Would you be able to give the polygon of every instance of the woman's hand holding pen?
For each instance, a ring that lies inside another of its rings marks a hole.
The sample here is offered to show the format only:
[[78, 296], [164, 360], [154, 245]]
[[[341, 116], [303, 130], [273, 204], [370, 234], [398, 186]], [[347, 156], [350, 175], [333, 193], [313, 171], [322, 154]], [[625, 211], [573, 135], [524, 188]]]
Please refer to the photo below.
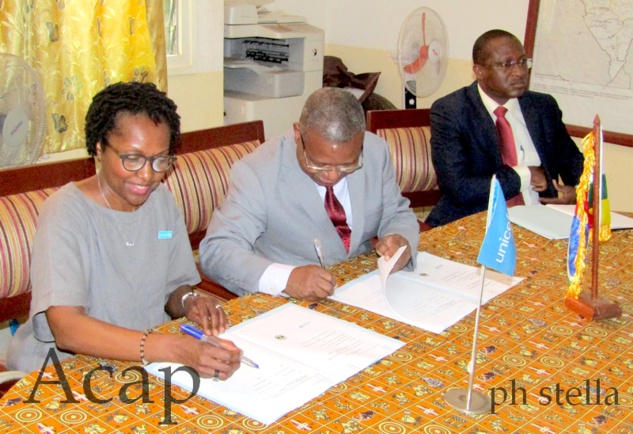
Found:
[[336, 280], [332, 273], [326, 269], [322, 267], [314, 265], [307, 265], [294, 268], [291, 273], [284, 291], [288, 295], [299, 300], [308, 301], [318, 301], [332, 295], [336, 287]]
[[209, 338], [218, 341], [219, 345], [211, 345], [207, 342], [188, 336], [180, 336], [179, 338], [186, 342], [186, 346], [181, 354], [185, 354], [185, 360], [178, 361], [187, 366], [194, 368], [201, 377], [206, 378], [213, 378], [221, 380], [225, 380], [232, 376], [235, 371], [240, 367], [242, 351], [230, 341], [214, 337]]

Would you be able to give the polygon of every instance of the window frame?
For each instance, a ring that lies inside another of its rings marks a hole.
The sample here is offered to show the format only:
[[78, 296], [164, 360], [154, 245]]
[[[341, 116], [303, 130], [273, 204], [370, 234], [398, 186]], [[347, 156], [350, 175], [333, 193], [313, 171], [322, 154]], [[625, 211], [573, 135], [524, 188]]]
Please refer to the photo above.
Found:
[[178, 54], [166, 54], [167, 62], [168, 75], [176, 75], [189, 74], [195, 72], [195, 64], [193, 55], [195, 42], [193, 35], [193, 14], [195, 7], [193, 0], [177, 0], [177, 7], [176, 11], [177, 17], [177, 30], [179, 34], [177, 38], [177, 48]]

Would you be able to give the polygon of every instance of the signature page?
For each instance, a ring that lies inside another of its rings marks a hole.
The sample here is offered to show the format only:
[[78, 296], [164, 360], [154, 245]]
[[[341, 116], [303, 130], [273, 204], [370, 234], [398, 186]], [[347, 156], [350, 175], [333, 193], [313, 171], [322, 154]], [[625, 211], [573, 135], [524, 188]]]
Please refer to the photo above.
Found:
[[402, 318], [395, 317], [393, 312], [389, 307], [386, 300], [384, 289], [393, 267], [403, 252], [406, 247], [401, 247], [388, 262], [382, 256], [377, 260], [378, 270], [367, 274], [344, 285], [336, 290], [335, 294], [330, 298], [337, 301], [354, 306], [360, 307], [366, 310], [394, 319], [403, 320]]
[[[482, 268], [459, 263], [424, 252], [419, 252], [417, 258], [417, 266], [415, 271], [409, 272], [403, 271], [397, 274], [398, 277], [413, 280], [446, 292], [450, 292], [474, 302], [478, 301], [481, 288], [481, 278]], [[484, 303], [522, 281], [521, 277], [508, 276], [490, 269], [486, 269], [483, 299]]]
[[395, 319], [438, 334], [476, 309], [476, 302], [458, 296], [418, 282], [398, 276], [394, 276], [386, 282], [385, 299], [389, 308], [395, 315]]
[[227, 338], [235, 337], [251, 341], [287, 358], [300, 361], [311, 367], [335, 384], [346, 379], [401, 347], [404, 343], [351, 323], [324, 314], [289, 303], [232, 328]]
[[[338, 289], [332, 298], [343, 303], [359, 307], [390, 318], [398, 320], [435, 333], [440, 333], [476, 309], [481, 285], [481, 268], [458, 263], [435, 256], [425, 252], [418, 252], [416, 271], [410, 272], [402, 271], [386, 276], [376, 271], [350, 282]], [[484, 287], [484, 303], [520, 282], [523, 278], [507, 276], [487, 269]]]
[[[378, 360], [383, 358], [405, 344], [351, 323], [289, 303], [231, 328], [220, 337], [233, 341], [245, 354], [259, 365], [259, 369], [243, 365], [226, 381], [214, 381], [210, 379], [201, 379], [198, 394], [262, 423], [269, 424]], [[176, 373], [172, 378], [172, 382], [189, 390], [194, 387], [190, 374]], [[151, 373], [164, 378], [164, 373], [160, 370], [168, 367], [174, 369], [180, 365], [163, 363], [154, 363], [145, 368]]]

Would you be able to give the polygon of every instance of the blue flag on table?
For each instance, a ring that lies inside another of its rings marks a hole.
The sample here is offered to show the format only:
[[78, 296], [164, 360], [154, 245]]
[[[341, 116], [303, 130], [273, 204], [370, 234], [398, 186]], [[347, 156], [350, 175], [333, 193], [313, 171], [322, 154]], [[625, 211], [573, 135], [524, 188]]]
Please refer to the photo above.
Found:
[[486, 229], [485, 235], [477, 261], [481, 264], [502, 273], [513, 276], [516, 264], [516, 248], [511, 225], [504, 196], [500, 184], [494, 175], [491, 182]]

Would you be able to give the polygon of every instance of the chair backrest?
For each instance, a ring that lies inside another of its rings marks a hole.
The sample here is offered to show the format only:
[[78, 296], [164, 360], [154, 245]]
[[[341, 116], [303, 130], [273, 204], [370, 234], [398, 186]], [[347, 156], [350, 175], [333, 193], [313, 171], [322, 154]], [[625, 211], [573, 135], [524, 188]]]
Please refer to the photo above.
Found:
[[367, 112], [367, 130], [372, 132], [385, 139], [388, 143], [396, 173], [396, 179], [404, 196], [411, 200], [411, 207], [422, 207], [435, 205], [440, 197], [435, 173], [431, 158], [430, 135], [430, 109], [398, 109], [396, 110], [373, 110]]
[[[25, 166], [0, 170], [0, 322], [28, 315], [31, 297], [30, 272], [31, 245], [37, 220], [42, 204], [52, 193], [65, 184], [87, 178], [96, 173], [94, 158], [86, 158]], [[182, 134], [182, 143], [178, 150], [178, 160], [166, 181], [183, 212], [187, 226], [191, 230], [189, 236], [193, 248], [197, 249], [200, 241], [203, 237], [213, 209], [223, 199], [228, 183], [228, 174], [233, 163], [264, 141], [264, 128], [262, 120], [219, 127]]]
[[65, 184], [87, 178], [96, 172], [93, 158], [82, 158], [74, 160], [31, 165], [0, 170], [0, 323], [15, 318], [19, 318], [28, 314], [31, 299], [29, 274], [30, 270], [31, 244], [35, 231], [36, 220], [43, 203], [52, 193]]
[[231, 167], [235, 162], [251, 152], [264, 141], [264, 127], [262, 121], [251, 121], [243, 123], [212, 128], [183, 134], [177, 161], [174, 165], [174, 169], [169, 173], [164, 182], [175, 198], [176, 203], [182, 211], [189, 235], [191, 245], [194, 250], [198, 249], [200, 242], [204, 237], [214, 209], [218, 207], [223, 200], [228, 188]]
[[183, 133], [180, 147], [178, 149], [178, 154], [182, 154], [212, 148], [254, 141], [264, 142], [264, 125], [262, 120], [252, 121], [223, 126], [215, 127], [203, 130]]

